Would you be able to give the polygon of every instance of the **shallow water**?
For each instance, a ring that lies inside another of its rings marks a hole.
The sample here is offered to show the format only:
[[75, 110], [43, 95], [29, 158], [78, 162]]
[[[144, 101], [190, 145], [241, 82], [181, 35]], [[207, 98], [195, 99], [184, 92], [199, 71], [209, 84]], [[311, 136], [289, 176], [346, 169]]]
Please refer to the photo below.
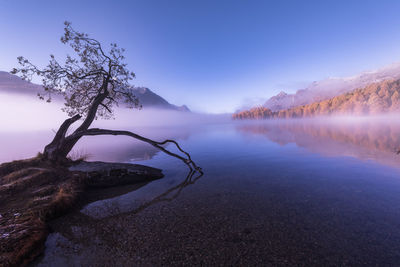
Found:
[[[77, 154], [89, 154], [91, 160], [134, 162], [163, 169], [165, 177], [138, 188], [114, 188], [112, 192], [92, 191], [93, 198], [108, 198], [93, 202], [74, 212], [54, 221], [52, 225], [54, 232], [49, 236], [44, 256], [35, 263], [40, 266], [121, 265], [174, 265], [178, 264], [237, 265], [395, 265], [400, 262], [400, 157], [395, 152], [400, 146], [400, 122], [360, 120], [335, 121], [234, 122], [216, 125], [202, 125], [183, 128], [154, 128], [140, 129], [142, 133], [158, 139], [175, 138], [205, 172], [202, 177], [192, 177], [193, 184], [180, 184], [186, 180], [187, 168], [183, 163], [129, 138], [115, 137], [99, 137], [83, 140], [77, 149]], [[0, 155], [3, 160], [7, 158], [3, 150]], [[171, 188], [171, 193], [162, 195]]]

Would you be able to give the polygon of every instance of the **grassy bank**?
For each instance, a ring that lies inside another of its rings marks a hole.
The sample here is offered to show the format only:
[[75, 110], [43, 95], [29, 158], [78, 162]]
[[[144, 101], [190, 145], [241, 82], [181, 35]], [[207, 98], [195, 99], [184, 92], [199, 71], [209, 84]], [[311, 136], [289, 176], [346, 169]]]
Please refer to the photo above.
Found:
[[138, 165], [130, 165], [141, 170], [137, 173], [132, 173], [119, 165], [113, 169], [114, 164], [102, 163], [109, 166], [107, 172], [93, 170], [89, 172], [77, 171], [70, 171], [69, 167], [80, 163], [72, 161], [64, 165], [54, 165], [42, 160], [40, 156], [31, 159], [9, 162], [0, 165], [0, 266], [19, 266], [27, 264], [42, 253], [48, 232], [47, 222], [52, 219], [65, 213], [78, 204], [84, 193], [88, 188], [98, 186], [97, 181], [105, 188], [108, 184], [104, 181], [110, 181], [109, 186], [147, 181], [163, 177], [160, 170]]

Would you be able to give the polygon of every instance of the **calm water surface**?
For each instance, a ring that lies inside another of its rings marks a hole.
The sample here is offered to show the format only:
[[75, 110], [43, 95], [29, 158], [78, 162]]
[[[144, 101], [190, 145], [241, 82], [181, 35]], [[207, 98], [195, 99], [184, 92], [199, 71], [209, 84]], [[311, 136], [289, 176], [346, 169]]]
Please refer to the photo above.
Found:
[[[91, 155], [90, 160], [134, 162], [163, 169], [165, 178], [144, 185], [89, 192], [94, 202], [52, 222], [53, 233], [47, 239], [45, 255], [34, 264], [41, 266], [92, 266], [115, 265], [121, 266], [198, 265], [271, 265], [294, 266], [327, 265], [366, 265], [395, 266], [400, 264], [400, 158], [395, 152], [400, 146], [400, 122], [354, 121], [348, 120], [339, 124], [327, 121], [243, 122], [183, 128], [156, 128], [140, 129], [142, 133], [158, 139], [175, 138], [204, 170], [203, 177], [191, 177], [192, 185], [186, 181], [187, 167], [179, 161], [159, 152], [144, 144], [121, 137], [98, 137], [83, 140], [74, 153]], [[2, 150], [3, 161], [9, 157]]]

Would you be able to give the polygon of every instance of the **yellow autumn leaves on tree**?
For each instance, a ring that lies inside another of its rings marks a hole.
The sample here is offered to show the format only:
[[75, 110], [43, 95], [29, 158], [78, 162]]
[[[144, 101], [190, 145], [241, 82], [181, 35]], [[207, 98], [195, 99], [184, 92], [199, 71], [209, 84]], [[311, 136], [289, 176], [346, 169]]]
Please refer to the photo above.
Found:
[[316, 102], [310, 104], [273, 112], [269, 109], [264, 107], [257, 107], [233, 114], [233, 119], [257, 119], [280, 118], [288, 118], [311, 117], [321, 115], [374, 115], [384, 113], [396, 112], [400, 111], [400, 80], [389, 80], [378, 83], [375, 83], [361, 89], [357, 89], [351, 92], [340, 95], [327, 100]]

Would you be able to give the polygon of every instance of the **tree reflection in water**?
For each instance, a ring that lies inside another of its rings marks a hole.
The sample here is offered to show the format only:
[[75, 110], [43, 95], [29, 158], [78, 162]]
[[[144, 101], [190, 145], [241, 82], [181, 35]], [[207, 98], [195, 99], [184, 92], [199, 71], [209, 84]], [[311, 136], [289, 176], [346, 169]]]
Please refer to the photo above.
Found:
[[400, 147], [400, 124], [398, 119], [377, 119], [372, 118], [358, 119], [342, 119], [344, 120], [325, 118], [327, 119], [293, 120], [284, 120], [266, 121], [255, 123], [241, 124], [237, 125], [237, 130], [245, 134], [249, 133], [264, 136], [269, 140], [283, 146], [290, 143], [293, 143], [310, 151], [326, 156], [343, 156], [354, 157], [363, 160], [372, 160], [387, 165], [399, 167], [400, 157], [395, 153], [398, 152]]
[[[190, 170], [183, 181], [178, 184], [168, 187], [155, 196], [147, 200], [142, 199], [143, 195], [147, 198], [149, 194], [154, 196], [154, 190], [158, 187], [150, 187], [146, 189], [149, 183], [136, 184], [104, 189], [95, 189], [88, 192], [88, 196], [82, 204], [88, 204], [80, 210], [79, 214], [74, 215], [81, 216], [90, 217], [91, 220], [103, 219], [124, 214], [136, 214], [153, 205], [165, 201], [169, 202], [177, 198], [186, 187], [192, 185], [203, 176], [203, 171], [198, 171]], [[146, 190], [144, 191], [136, 191], [143, 188]]]
[[203, 176], [203, 172], [199, 172], [191, 170], [190, 170], [184, 181], [179, 184], [172, 187], [168, 189], [163, 193], [157, 196], [151, 200], [143, 204], [136, 209], [130, 212], [132, 212], [136, 214], [150, 206], [160, 202], [167, 201], [171, 201], [177, 198], [184, 188], [195, 183], [195, 182]]

